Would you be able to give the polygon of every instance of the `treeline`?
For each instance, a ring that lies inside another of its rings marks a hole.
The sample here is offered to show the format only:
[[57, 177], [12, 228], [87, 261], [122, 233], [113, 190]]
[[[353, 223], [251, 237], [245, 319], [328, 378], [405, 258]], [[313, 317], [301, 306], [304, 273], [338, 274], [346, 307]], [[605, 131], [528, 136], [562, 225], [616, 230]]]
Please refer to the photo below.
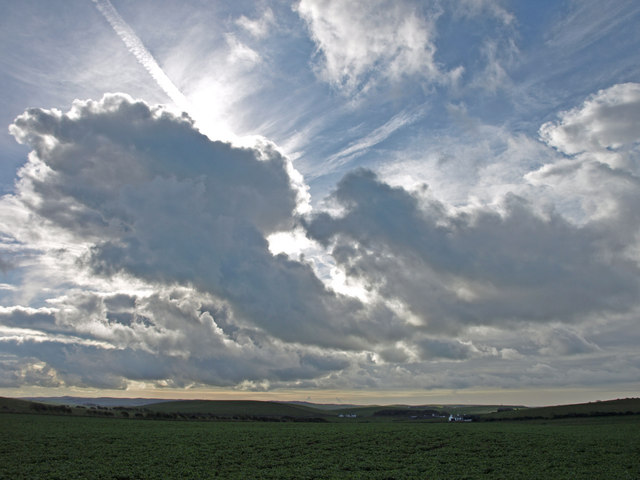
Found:
[[[241, 414], [233, 415], [222, 415], [210, 413], [161, 412], [148, 409], [130, 409], [123, 407], [114, 407], [113, 410], [120, 412], [120, 416], [124, 418], [129, 418], [153, 420], [199, 421], [242, 421], [265, 422], [314, 422], [312, 423], [326, 422], [326, 419], [319, 417], [270, 416]], [[113, 416], [114, 412], [110, 411], [88, 410], [88, 413], [107, 415]]]
[[245, 414], [239, 415], [219, 415], [208, 413], [186, 413], [174, 412], [170, 413], [164, 412], [149, 412], [143, 417], [147, 419], [173, 420], [192, 421], [236, 421], [259, 422], [301, 422], [318, 423], [327, 422], [326, 418], [318, 417], [305, 417], [249, 415]]
[[275, 415], [226, 414], [169, 412], [159, 412], [147, 408], [115, 407], [111, 408], [97, 405], [85, 406], [75, 406], [47, 404], [34, 402], [20, 402], [19, 406], [5, 405], [0, 406], [0, 413], [33, 413], [49, 415], [63, 415], [120, 418], [125, 419], [155, 420], [192, 421], [255, 422], [301, 422], [316, 423], [327, 422], [327, 418], [307, 416]]
[[505, 417], [475, 416], [473, 417], [474, 421], [494, 422], [499, 421], [514, 421], [537, 420], [552, 420], [559, 419], [582, 418], [598, 417], [625, 416], [638, 415], [640, 412], [632, 411], [595, 411], [593, 412], [572, 412], [560, 414], [540, 415], [522, 415]]
[[30, 409], [40, 413], [44, 413], [67, 414], [72, 414], [73, 410], [69, 407], [64, 405], [50, 405], [38, 403], [30, 403]]

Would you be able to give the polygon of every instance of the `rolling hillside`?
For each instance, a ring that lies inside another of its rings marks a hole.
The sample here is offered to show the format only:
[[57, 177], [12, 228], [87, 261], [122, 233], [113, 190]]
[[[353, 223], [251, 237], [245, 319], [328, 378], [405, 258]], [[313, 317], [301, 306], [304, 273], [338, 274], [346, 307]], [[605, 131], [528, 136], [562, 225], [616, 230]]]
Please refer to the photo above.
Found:
[[228, 401], [206, 400], [180, 400], [160, 403], [146, 406], [150, 411], [164, 413], [172, 413], [198, 415], [211, 415], [221, 417], [270, 417], [275, 418], [282, 417], [305, 418], [323, 418], [327, 416], [327, 412], [307, 406], [294, 405], [276, 402], [258, 401]]
[[430, 421], [445, 421], [441, 415], [471, 415], [477, 420], [496, 421], [551, 419], [582, 417], [597, 417], [617, 415], [640, 415], [640, 398], [632, 398], [577, 404], [530, 408], [519, 406], [475, 405], [434, 405], [412, 406], [403, 405], [369, 406], [346, 405], [329, 409], [312, 404], [259, 401], [182, 400], [148, 404], [137, 406], [87, 407], [64, 401], [46, 403], [0, 397], [0, 413], [25, 413], [106, 416], [125, 418], [218, 420], [248, 420], [343, 421], [350, 421], [354, 418], [366, 421], [406, 421], [419, 419]]
[[89, 407], [94, 406], [107, 407], [111, 408], [116, 407], [141, 407], [156, 403], [160, 403], [168, 401], [164, 399], [140, 398], [101, 397], [85, 397], [64, 396], [60, 397], [25, 397], [21, 399], [36, 402], [57, 405], [80, 406]]
[[32, 413], [34, 410], [37, 403], [31, 401], [19, 399], [0, 397], [0, 412], [25, 413]]
[[499, 412], [482, 415], [481, 419], [492, 420], [513, 420], [536, 419], [548, 419], [577, 417], [619, 415], [632, 414], [640, 414], [640, 398], [627, 398], [605, 401], [593, 402], [581, 404], [576, 404], [542, 407], [520, 409], [516, 410]]

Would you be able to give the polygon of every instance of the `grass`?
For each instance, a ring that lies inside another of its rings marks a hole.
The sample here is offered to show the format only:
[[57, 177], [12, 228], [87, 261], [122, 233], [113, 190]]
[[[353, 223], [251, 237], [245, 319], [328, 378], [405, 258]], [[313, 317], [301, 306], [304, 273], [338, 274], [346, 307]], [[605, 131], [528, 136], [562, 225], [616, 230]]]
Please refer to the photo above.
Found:
[[3, 414], [0, 418], [0, 478], [23, 479], [133, 479], [170, 478], [344, 479], [507, 478], [640, 479], [640, 416], [582, 418], [551, 421], [450, 424], [410, 423], [319, 423], [203, 422], [157, 421], [53, 415]]

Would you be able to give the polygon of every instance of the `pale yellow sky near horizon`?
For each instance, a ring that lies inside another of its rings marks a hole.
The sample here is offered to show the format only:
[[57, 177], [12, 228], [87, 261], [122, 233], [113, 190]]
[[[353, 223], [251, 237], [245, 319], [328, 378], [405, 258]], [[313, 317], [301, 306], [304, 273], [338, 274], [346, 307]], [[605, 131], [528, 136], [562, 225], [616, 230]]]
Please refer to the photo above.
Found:
[[15, 389], [0, 388], [0, 396], [9, 397], [49, 397], [62, 396], [95, 397], [179, 399], [224, 400], [299, 401], [323, 404], [389, 405], [394, 404], [421, 405], [452, 404], [522, 405], [530, 407], [552, 405], [582, 403], [640, 396], [640, 389], [629, 386], [622, 386], [617, 388], [603, 389], [570, 388], [538, 389], [512, 389], [424, 390], [405, 391], [363, 390], [277, 390], [262, 392], [233, 390], [218, 388], [167, 389], [153, 388], [141, 388], [121, 390], [86, 389], [78, 388], [46, 388], [38, 387]]

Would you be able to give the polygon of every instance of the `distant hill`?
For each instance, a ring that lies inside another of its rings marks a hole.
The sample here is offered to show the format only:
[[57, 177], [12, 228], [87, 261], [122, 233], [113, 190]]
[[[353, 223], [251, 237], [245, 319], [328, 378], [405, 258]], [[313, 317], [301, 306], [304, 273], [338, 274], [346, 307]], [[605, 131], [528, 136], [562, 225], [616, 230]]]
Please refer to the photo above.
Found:
[[339, 410], [347, 408], [362, 408], [362, 405], [350, 404], [319, 404], [310, 402], [302, 401], [283, 401], [278, 403], [283, 403], [293, 405], [304, 406], [320, 410]]
[[355, 414], [359, 417], [370, 417], [374, 418], [387, 417], [394, 417], [397, 419], [404, 417], [408, 418], [415, 417], [425, 417], [427, 410], [429, 414], [437, 412], [442, 415], [452, 413], [456, 415], [476, 415], [496, 412], [502, 408], [517, 409], [526, 407], [511, 405], [513, 406], [495, 405], [465, 405], [439, 404], [411, 405], [393, 404], [395, 405], [352, 406], [334, 409], [333, 408], [332, 413], [339, 414]]
[[110, 407], [139, 407], [169, 401], [164, 399], [136, 398], [97, 397], [86, 397], [63, 396], [59, 397], [23, 397], [22, 400], [32, 401], [42, 403], [58, 405], [81, 406], [89, 407], [93, 406]]
[[231, 401], [209, 400], [183, 400], [179, 401], [170, 401], [146, 406], [152, 412], [190, 414], [211, 415], [221, 417], [269, 417], [273, 418], [284, 417], [301, 418], [326, 417], [325, 411], [307, 406], [287, 404], [278, 402], [258, 401]]
[[306, 402], [294, 402], [195, 400], [166, 400], [135, 398], [106, 398], [68, 397], [33, 397], [29, 399], [0, 398], [0, 413], [31, 413], [65, 415], [97, 415], [127, 418], [201, 420], [284, 421], [351, 421], [355, 418], [367, 421], [442, 421], [442, 415], [470, 415], [481, 421], [508, 421], [620, 415], [640, 415], [640, 398], [632, 398], [577, 404], [530, 408], [519, 406], [489, 405], [425, 405], [419, 406], [397, 405], [319, 405]]
[[47, 404], [39, 402], [35, 402], [27, 400], [10, 398], [0, 397], [0, 413], [29, 413], [52, 414], [64, 414], [66, 415], [74, 413], [72, 408], [65, 405], [59, 405]]
[[0, 412], [4, 411], [4, 412], [27, 413], [33, 412], [35, 407], [36, 403], [28, 400], [11, 398], [0, 397]]
[[626, 398], [613, 400], [585, 403], [520, 409], [503, 411], [482, 415], [481, 418], [488, 420], [513, 420], [536, 419], [546, 419], [580, 417], [617, 415], [636, 414], [640, 414], [640, 398]]

